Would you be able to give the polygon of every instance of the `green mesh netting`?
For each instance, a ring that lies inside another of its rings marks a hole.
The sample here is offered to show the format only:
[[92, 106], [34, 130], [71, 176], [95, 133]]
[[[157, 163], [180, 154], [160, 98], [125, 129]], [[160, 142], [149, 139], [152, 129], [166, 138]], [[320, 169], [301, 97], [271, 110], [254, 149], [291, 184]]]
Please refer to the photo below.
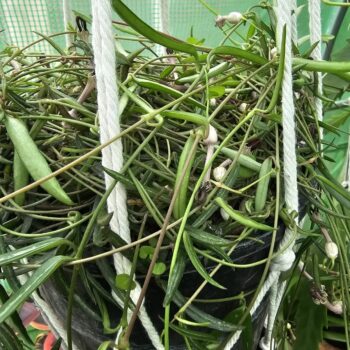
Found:
[[[223, 32], [214, 27], [215, 17], [219, 14], [227, 14], [232, 11], [244, 12], [250, 7], [259, 4], [258, 0], [145, 0], [128, 0], [124, 2], [140, 17], [149, 24], [159, 30], [163, 29], [160, 25], [160, 14], [161, 4], [168, 3], [165, 27], [170, 35], [186, 40], [191, 36], [198, 40], [206, 39], [203, 45], [211, 47], [218, 45], [224, 36]], [[47, 35], [65, 31], [63, 8], [64, 0], [0, 0], [0, 50], [10, 45], [22, 48], [40, 38], [37, 32]], [[337, 161], [329, 165], [333, 174], [342, 180], [344, 173], [348, 143], [348, 138], [345, 133], [335, 139], [334, 134], [326, 135], [326, 140], [336, 146], [327, 150], [330, 157]], [[349, 28], [350, 10], [335, 35], [333, 52], [330, 57], [331, 60], [349, 60]], [[338, 16], [339, 8], [322, 5], [322, 21], [323, 33], [327, 35], [331, 33]], [[72, 11], [71, 20], [74, 27], [74, 11], [89, 16], [91, 13], [90, 0], [67, 0]], [[337, 112], [327, 113], [326, 119], [337, 119], [334, 123], [345, 131], [349, 131], [349, 108]], [[300, 6], [300, 14], [298, 18], [298, 25], [299, 37], [307, 41], [308, 30], [308, 11]], [[32, 50], [48, 53], [54, 52], [53, 47], [44, 41], [39, 42]], [[121, 43], [126, 50], [134, 50], [138, 44], [122, 39]], [[65, 36], [59, 36], [54, 39], [62, 48], [66, 45]], [[298, 5], [303, 6], [307, 5], [307, 0], [298, 0]], [[345, 84], [341, 80], [338, 84]], [[126, 35], [120, 32], [120, 36]]]

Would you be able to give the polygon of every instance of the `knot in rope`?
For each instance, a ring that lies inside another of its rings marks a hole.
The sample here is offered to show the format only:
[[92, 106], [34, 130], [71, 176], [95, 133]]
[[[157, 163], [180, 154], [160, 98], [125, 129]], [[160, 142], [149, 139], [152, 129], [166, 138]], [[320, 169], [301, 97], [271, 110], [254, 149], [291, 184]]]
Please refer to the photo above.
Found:
[[292, 249], [288, 249], [281, 254], [275, 257], [272, 261], [270, 268], [271, 271], [277, 271], [281, 272], [288, 271], [292, 266], [295, 259], [295, 254]]

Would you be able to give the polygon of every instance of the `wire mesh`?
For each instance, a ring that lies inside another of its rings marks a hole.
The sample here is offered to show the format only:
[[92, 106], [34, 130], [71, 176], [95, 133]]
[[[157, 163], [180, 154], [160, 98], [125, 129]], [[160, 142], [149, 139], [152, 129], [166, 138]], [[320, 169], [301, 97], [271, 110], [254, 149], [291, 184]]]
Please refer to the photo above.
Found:
[[[214, 30], [215, 18], [218, 14], [226, 14], [232, 11], [247, 11], [248, 4], [241, 1], [223, 0], [219, 1], [209, 0], [128, 0], [127, 5], [140, 17], [147, 23], [159, 30], [167, 32], [176, 37], [185, 40], [192, 36], [200, 40], [206, 38], [206, 44], [211, 46], [219, 43], [224, 34], [218, 29]], [[0, 35], [0, 48], [10, 44], [19, 47], [24, 47], [40, 37], [35, 32], [47, 35], [64, 31], [63, 0], [1, 0], [0, 5], [0, 27], [3, 31]], [[90, 0], [70, 0], [70, 6], [72, 10], [87, 16], [91, 15]], [[42, 51], [52, 50], [49, 44], [43, 41], [33, 48]], [[64, 46], [66, 40], [62, 36], [54, 39], [58, 44]], [[126, 47], [134, 47], [129, 42]], [[163, 14], [163, 21], [159, 20]]]

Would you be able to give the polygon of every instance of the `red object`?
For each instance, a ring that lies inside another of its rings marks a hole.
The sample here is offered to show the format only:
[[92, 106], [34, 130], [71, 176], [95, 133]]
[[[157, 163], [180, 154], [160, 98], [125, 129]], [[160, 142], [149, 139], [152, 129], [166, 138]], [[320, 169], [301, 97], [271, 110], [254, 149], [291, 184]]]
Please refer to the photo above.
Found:
[[56, 339], [53, 333], [51, 332], [50, 331], [45, 339], [43, 346], [43, 350], [51, 350], [53, 346], [55, 343]]

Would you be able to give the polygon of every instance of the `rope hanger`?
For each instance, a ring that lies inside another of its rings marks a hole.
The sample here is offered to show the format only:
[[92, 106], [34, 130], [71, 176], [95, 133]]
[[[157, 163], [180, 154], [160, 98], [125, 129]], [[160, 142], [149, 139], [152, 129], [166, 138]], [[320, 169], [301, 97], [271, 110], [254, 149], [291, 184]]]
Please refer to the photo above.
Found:
[[[98, 112], [100, 124], [100, 135], [101, 143], [103, 143], [119, 133], [120, 129], [118, 107], [118, 95], [116, 71], [115, 45], [112, 24], [112, 12], [110, 0], [92, 0], [92, 43], [94, 55], [96, 78], [96, 83], [98, 106]], [[108, 212], [113, 213], [110, 223], [111, 229], [128, 243], [131, 241], [126, 201], [126, 193], [123, 185], [119, 182], [113, 190], [107, 201]], [[103, 149], [102, 154], [102, 165], [115, 171], [120, 171], [123, 164], [122, 144], [120, 139]], [[139, 318], [149, 337], [155, 349], [159, 350], [164, 349], [158, 334], [148, 315], [144, 306], [142, 306], [139, 314]], [[131, 262], [121, 254], [118, 253], [113, 255], [115, 268], [118, 274], [129, 274], [131, 270]], [[141, 289], [140, 285], [136, 282], [136, 287], [131, 293], [131, 298], [134, 303], [137, 302]], [[109, 175], [105, 174], [106, 188], [109, 187], [113, 180]], [[122, 307], [124, 302], [115, 295], [112, 295]], [[130, 309], [128, 312], [128, 319], [131, 315]]]

